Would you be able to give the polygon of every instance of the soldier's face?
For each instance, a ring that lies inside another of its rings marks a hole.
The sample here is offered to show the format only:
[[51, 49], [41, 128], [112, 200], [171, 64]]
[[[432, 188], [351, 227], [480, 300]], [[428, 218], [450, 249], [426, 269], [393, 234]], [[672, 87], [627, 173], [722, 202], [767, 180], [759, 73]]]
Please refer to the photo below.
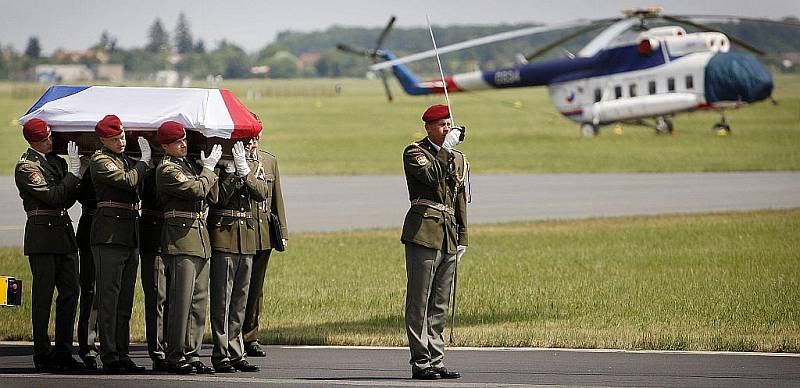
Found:
[[433, 143], [439, 146], [442, 145], [445, 137], [450, 130], [452, 124], [450, 118], [447, 118], [424, 124], [427, 132], [428, 136]]
[[51, 152], [53, 147], [52, 136], [48, 135], [47, 138], [38, 142], [34, 142], [30, 143], [31, 147], [32, 148], [37, 151], [46, 154]]
[[178, 157], [185, 157], [188, 151], [188, 147], [185, 135], [184, 137], [171, 143], [162, 145], [163, 150], [164, 149], [165, 153], [171, 156]]
[[247, 153], [251, 153], [258, 149], [260, 137], [255, 137], [257, 138], [253, 138], [245, 145], [245, 149]]
[[113, 152], [117, 153], [121, 153], [125, 151], [126, 143], [125, 133], [124, 131], [119, 135], [115, 136], [106, 138], [100, 138], [102, 144], [107, 148]]

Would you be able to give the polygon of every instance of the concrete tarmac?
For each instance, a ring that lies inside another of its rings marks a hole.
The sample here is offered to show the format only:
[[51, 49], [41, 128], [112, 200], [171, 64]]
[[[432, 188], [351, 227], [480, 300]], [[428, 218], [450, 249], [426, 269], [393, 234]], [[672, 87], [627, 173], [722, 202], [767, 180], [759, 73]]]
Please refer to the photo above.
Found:
[[[472, 175], [472, 202], [469, 206], [470, 224], [532, 220], [580, 218], [652, 214], [789, 208], [800, 207], [800, 172], [736, 172], [730, 173], [560, 174]], [[372, 228], [400, 227], [409, 204], [405, 180], [403, 176], [322, 176], [296, 177], [289, 176], [281, 178], [290, 232], [321, 231]], [[22, 246], [25, 218], [13, 177], [6, 176], [0, 179], [0, 246]], [[80, 205], [69, 210], [75, 223], [79, 219]]]
[[[249, 358], [250, 362], [261, 367], [261, 372], [227, 374], [182, 376], [150, 372], [138, 375], [105, 375], [100, 372], [59, 374], [38, 374], [32, 368], [32, 346], [28, 344], [0, 344], [0, 387], [52, 387], [67, 388], [112, 386], [116, 388], [157, 387], [161, 386], [195, 388], [204, 387], [298, 386], [449, 387], [568, 386], [662, 387], [667, 386], [696, 387], [800, 387], [800, 354], [624, 351], [543, 349], [449, 348], [446, 354], [447, 367], [462, 372], [462, 379], [431, 381], [410, 380], [408, 349], [402, 348], [334, 347], [305, 347], [267, 346], [267, 358]], [[137, 344], [132, 347], [134, 362], [150, 367], [145, 345]], [[201, 354], [204, 362], [208, 364], [211, 350], [207, 345]]]

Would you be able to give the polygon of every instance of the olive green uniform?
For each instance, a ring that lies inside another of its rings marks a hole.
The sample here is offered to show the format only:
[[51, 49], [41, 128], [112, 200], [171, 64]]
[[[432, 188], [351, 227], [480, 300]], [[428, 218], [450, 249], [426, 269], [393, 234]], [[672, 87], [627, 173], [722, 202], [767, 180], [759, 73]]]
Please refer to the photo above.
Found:
[[251, 206], [256, 201], [266, 200], [255, 188], [260, 184], [254, 169], [248, 175], [241, 177], [234, 173], [219, 171], [219, 196], [217, 204], [213, 205], [209, 213], [208, 222], [213, 253], [211, 260], [211, 320], [214, 349], [212, 353], [212, 363], [216, 366], [225, 361], [236, 363], [242, 360], [245, 355], [242, 339], [242, 327], [249, 288], [253, 256], [256, 252], [256, 227]]
[[100, 358], [105, 367], [119, 361], [129, 360], [129, 331], [138, 262], [139, 220], [139, 190], [145, 174], [148, 168], [147, 164], [103, 147], [92, 155], [89, 167], [96, 195], [98, 209], [93, 221], [90, 241], [96, 268], [96, 296], [98, 300], [98, 334], [100, 338]]
[[263, 289], [266, 271], [273, 245], [271, 240], [269, 216], [270, 212], [277, 215], [281, 228], [281, 233], [284, 239], [288, 239], [288, 231], [277, 160], [275, 156], [267, 152], [258, 150], [254, 158], [248, 158], [248, 164], [256, 179], [256, 184], [248, 187], [253, 202], [251, 206], [256, 226], [256, 254], [254, 255], [245, 315], [242, 331], [243, 339], [246, 344], [257, 341], [259, 337], [259, 320], [262, 303]]
[[[31, 312], [34, 348], [34, 362], [45, 363], [53, 354], [57, 357], [71, 356], [74, 320], [79, 294], [77, 244], [72, 224], [66, 210], [74, 204], [80, 180], [72, 174], [67, 172], [67, 164], [63, 159], [53, 154], [43, 155], [29, 148], [21, 157], [15, 167], [15, 181], [27, 215], [24, 239], [24, 254], [29, 257], [32, 276], [31, 296], [32, 300]], [[48, 332], [52, 300], [54, 289], [59, 290], [56, 301], [55, 334], [55, 347], [51, 348]]]
[[166, 359], [166, 331], [167, 325], [165, 321], [168, 309], [167, 294], [168, 286], [166, 268], [161, 252], [161, 236], [164, 219], [156, 188], [155, 169], [150, 169], [145, 175], [141, 194], [142, 214], [140, 222], [140, 236], [141, 282], [144, 296], [145, 310], [145, 330], [149, 356], [154, 362]]
[[156, 171], [156, 185], [164, 214], [164, 221], [161, 237], [161, 253], [166, 263], [166, 270], [169, 276], [168, 300], [170, 304], [167, 319], [167, 361], [171, 367], [183, 362], [191, 362], [198, 361], [205, 327], [205, 314], [208, 298], [209, 270], [208, 260], [211, 256], [211, 247], [205, 218], [206, 204], [215, 202], [218, 194], [217, 174], [185, 158], [180, 158], [164, 155]]
[[414, 373], [430, 367], [443, 367], [444, 343], [443, 335], [448, 311], [451, 285], [456, 264], [457, 245], [467, 245], [467, 230], [466, 197], [464, 183], [468, 164], [463, 154], [456, 150], [438, 149], [426, 138], [405, 148], [403, 156], [404, 167], [411, 205], [404, 222], [401, 240], [405, 245], [407, 277], [407, 292], [405, 310], [405, 321], [411, 356], [410, 363]]
[[98, 352], [96, 345], [97, 335], [97, 302], [95, 298], [95, 285], [96, 279], [95, 266], [90, 243], [92, 222], [96, 213], [96, 197], [90, 173], [85, 173], [82, 177], [77, 200], [82, 206], [82, 210], [76, 233], [77, 242], [79, 250], [80, 274], [80, 307], [77, 328], [77, 333], [79, 348], [78, 353], [81, 358], [96, 357]]

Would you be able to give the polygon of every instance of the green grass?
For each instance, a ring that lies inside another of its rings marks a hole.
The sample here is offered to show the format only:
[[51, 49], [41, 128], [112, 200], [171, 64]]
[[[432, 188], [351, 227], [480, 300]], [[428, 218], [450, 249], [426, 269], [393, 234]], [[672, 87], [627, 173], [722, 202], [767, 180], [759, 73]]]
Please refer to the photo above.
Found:
[[[468, 140], [460, 148], [468, 154], [476, 173], [653, 172], [790, 170], [800, 170], [800, 76], [776, 76], [775, 98], [781, 103], [776, 107], [767, 102], [728, 113], [734, 136], [719, 138], [709, 129], [720, 117], [714, 112], [697, 112], [675, 118], [676, 136], [657, 136], [648, 128], [625, 126], [620, 137], [607, 126], [598, 138], [583, 139], [576, 124], [560, 116], [551, 105], [545, 88], [526, 88], [451, 95], [457, 121], [468, 126]], [[402, 174], [399, 157], [403, 147], [424, 134], [419, 117], [426, 106], [444, 101], [442, 96], [411, 97], [404, 95], [393, 80], [396, 102], [386, 103], [380, 81], [319, 79], [313, 80], [225, 81], [223, 86], [232, 89], [244, 103], [263, 118], [266, 130], [264, 147], [280, 156], [282, 173], [296, 175], [362, 174]], [[0, 82], [0, 174], [10, 174], [17, 156], [26, 148], [15, 121], [36, 101], [45, 86]], [[342, 94], [336, 95], [333, 91], [336, 84], [342, 84]]]
[[[458, 345], [485, 346], [532, 346], [555, 347], [800, 352], [800, 239], [800, 209], [793, 210], [634, 217], [568, 221], [554, 221], [475, 226], [471, 232], [471, 246], [460, 267], [456, 338]], [[399, 241], [399, 229], [294, 235], [289, 252], [273, 255], [267, 276], [261, 336], [266, 343], [300, 344], [406, 345], [402, 314], [405, 288], [403, 249]], [[29, 298], [26, 292], [24, 307], [0, 309], [0, 340], [30, 339]], [[18, 248], [0, 249], [0, 273], [20, 276], [30, 288], [28, 264]], [[138, 289], [133, 318], [132, 338], [143, 340], [142, 295]]]

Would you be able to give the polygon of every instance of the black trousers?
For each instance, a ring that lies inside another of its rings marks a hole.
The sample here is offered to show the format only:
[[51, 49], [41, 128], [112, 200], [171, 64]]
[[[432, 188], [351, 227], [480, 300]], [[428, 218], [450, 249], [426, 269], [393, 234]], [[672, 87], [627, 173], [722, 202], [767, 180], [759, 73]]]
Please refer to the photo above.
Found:
[[80, 269], [80, 308], [78, 317], [77, 334], [79, 348], [78, 353], [81, 358], [89, 356], [97, 357], [98, 352], [96, 344], [97, 337], [97, 305], [95, 295], [95, 287], [96, 283], [95, 266], [92, 252], [90, 244], [91, 228], [93, 216], [87, 213], [83, 213], [80, 218], [76, 234], [77, 241], [79, 249]]

